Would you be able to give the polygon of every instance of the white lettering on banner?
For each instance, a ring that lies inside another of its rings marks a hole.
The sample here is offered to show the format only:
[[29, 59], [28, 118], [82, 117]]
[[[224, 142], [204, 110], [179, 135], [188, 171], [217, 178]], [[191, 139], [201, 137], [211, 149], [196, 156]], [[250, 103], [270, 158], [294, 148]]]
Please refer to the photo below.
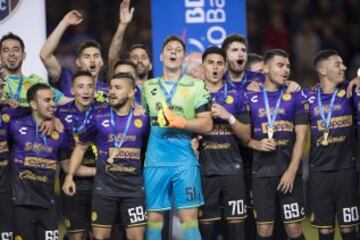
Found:
[[7, 9], [7, 0], [0, 0], [0, 11], [6, 11]]
[[[188, 24], [200, 24], [209, 23], [210, 25], [206, 31], [204, 35], [198, 38], [194, 38], [190, 36], [187, 40], [187, 43], [195, 47], [200, 51], [204, 51], [206, 46], [204, 46], [204, 42], [208, 41], [209, 45], [220, 45], [226, 37], [227, 34], [225, 28], [219, 25], [226, 22], [226, 13], [224, 8], [226, 4], [225, 0], [208, 0], [207, 3], [203, 0], [185, 0], [185, 22]], [[206, 4], [210, 5], [208, 7], [207, 9]]]
[[191, 8], [189, 7], [193, 8], [198, 7], [203, 7], [204, 5], [204, 0], [185, 0], [185, 6]]

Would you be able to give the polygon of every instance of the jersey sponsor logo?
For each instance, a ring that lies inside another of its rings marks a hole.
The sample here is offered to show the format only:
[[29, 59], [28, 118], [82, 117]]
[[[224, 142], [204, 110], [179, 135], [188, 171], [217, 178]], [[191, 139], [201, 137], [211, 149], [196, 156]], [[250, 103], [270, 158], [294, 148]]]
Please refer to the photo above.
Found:
[[121, 148], [120, 150], [116, 148], [109, 148], [109, 156], [116, 156], [113, 158], [118, 159], [127, 159], [136, 160], [140, 160], [140, 156], [141, 150], [136, 148]]
[[232, 135], [233, 133], [233, 132], [230, 126], [228, 125], [230, 124], [214, 124], [213, 129], [209, 135], [217, 136], [220, 135], [224, 136], [225, 135]]
[[135, 119], [134, 122], [135, 127], [137, 128], [141, 128], [143, 125], [143, 123], [141, 119]]
[[[125, 141], [136, 141], [136, 135], [128, 135], [125, 137]], [[114, 142], [115, 134], [111, 133], [113, 134], [109, 134], [108, 137], [108, 141], [109, 143]], [[118, 141], [121, 141], [122, 137], [122, 134], [118, 133], [120, 134], [117, 135]]]
[[[342, 109], [342, 105], [340, 104], [334, 104], [333, 111], [338, 111]], [[319, 107], [315, 107], [313, 111], [315, 116], [320, 115]], [[324, 113], [328, 113], [329, 107], [328, 103], [327, 105], [325, 105], [323, 106], [324, 112]]]
[[19, 173], [19, 178], [23, 180], [28, 180], [32, 181], [39, 182], [47, 183], [48, 181], [48, 177], [46, 176], [36, 174], [29, 170], [26, 170]]
[[19, 133], [22, 135], [26, 135], [27, 133], [27, 128], [25, 127], [23, 127], [19, 129]]
[[[353, 122], [353, 118], [352, 115], [346, 115], [348, 116], [343, 116], [331, 118], [330, 123], [330, 129], [333, 129], [344, 128], [352, 126]], [[323, 125], [323, 121], [322, 120], [318, 120], [317, 123], [317, 127], [318, 131], [324, 131], [325, 129]]]
[[33, 157], [25, 157], [24, 164], [26, 166], [44, 168], [42, 169], [47, 169], [56, 170], [57, 166], [57, 161], [55, 160], [43, 158]]
[[[342, 135], [340, 136], [329, 136], [328, 139], [328, 144], [338, 143], [345, 142], [346, 138], [346, 136]], [[317, 147], [322, 146], [323, 138], [322, 134], [317, 140], [316, 145]]]
[[230, 149], [231, 147], [231, 143], [221, 143], [208, 141], [204, 141], [202, 145], [204, 150], [221, 150]]
[[24, 150], [25, 151], [32, 151], [39, 152], [52, 153], [54, 147], [46, 146], [40, 143], [26, 142], [25, 141]]
[[[258, 111], [258, 117], [260, 117], [261, 118], [266, 116], [266, 109], [264, 108], [259, 108]], [[279, 114], [285, 114], [285, 109], [283, 108], [279, 108]], [[272, 108], [271, 106], [270, 111], [273, 115], [274, 110], [273, 106]]]
[[133, 173], [133, 175], [136, 171], [136, 168], [134, 167], [128, 167], [120, 165], [111, 164], [107, 164], [105, 168], [106, 171], [111, 172], [128, 173]]
[[0, 168], [4, 168], [8, 166], [9, 164], [9, 160], [1, 160], [0, 163]]
[[8, 142], [7, 141], [4, 141], [0, 142], [0, 153], [7, 152], [9, 151], [8, 144]]
[[[277, 132], [293, 132], [294, 128], [294, 123], [289, 121], [281, 120], [277, 121], [275, 121], [274, 126], [274, 130]], [[262, 133], [265, 134], [267, 134], [268, 130], [268, 124], [269, 123], [265, 122], [261, 124]]]
[[12, 14], [17, 8], [20, 4], [18, 3], [21, 3], [21, 0], [1, 0], [0, 3], [0, 24], [4, 21], [9, 17], [12, 15]]
[[3, 122], [8, 123], [10, 120], [10, 116], [7, 114], [2, 114], [1, 118]]

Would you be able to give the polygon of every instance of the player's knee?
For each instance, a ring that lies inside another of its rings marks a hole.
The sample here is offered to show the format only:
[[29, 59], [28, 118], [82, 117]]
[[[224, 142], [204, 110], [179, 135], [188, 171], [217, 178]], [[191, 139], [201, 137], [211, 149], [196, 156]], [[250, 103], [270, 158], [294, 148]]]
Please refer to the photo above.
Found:
[[179, 211], [179, 215], [180, 221], [181, 223], [190, 222], [198, 221], [198, 210], [194, 208], [192, 209], [184, 209]]
[[341, 233], [352, 233], [355, 229], [352, 227], [341, 227], [340, 229]]
[[111, 229], [106, 229], [106, 231], [98, 230], [94, 229], [92, 239], [95, 240], [106, 240], [110, 239], [111, 231]]
[[334, 232], [334, 229], [332, 228], [321, 228], [323, 229], [319, 229], [319, 232], [324, 235], [326, 235], [330, 234]]
[[292, 223], [290, 224], [286, 224], [285, 227], [288, 237], [292, 239], [298, 239], [296, 238], [302, 235], [302, 228], [300, 223]]
[[258, 235], [265, 237], [271, 236], [273, 232], [273, 229], [274, 225], [272, 224], [259, 224], [258, 223], [257, 228]]
[[145, 227], [138, 227], [131, 229], [132, 228], [127, 229], [126, 232], [126, 238], [129, 240], [143, 240], [144, 238]]
[[163, 215], [161, 213], [153, 212], [148, 212], [148, 222], [163, 222]]

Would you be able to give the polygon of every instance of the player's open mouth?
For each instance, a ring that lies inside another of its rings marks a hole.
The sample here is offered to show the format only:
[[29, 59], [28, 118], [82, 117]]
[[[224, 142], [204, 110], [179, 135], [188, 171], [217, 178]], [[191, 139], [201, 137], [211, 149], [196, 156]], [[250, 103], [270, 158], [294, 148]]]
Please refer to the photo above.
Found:
[[9, 58], [8, 62], [11, 64], [15, 64], [17, 60], [17, 58]]
[[244, 60], [241, 59], [236, 61], [238, 63], [236, 64], [242, 65], [244, 61]]
[[169, 58], [171, 62], [175, 62], [176, 61], [176, 57], [171, 57]]
[[218, 72], [213, 72], [213, 76], [216, 77], [218, 76]]
[[89, 97], [82, 97], [82, 99], [86, 101], [92, 99]]
[[90, 65], [90, 71], [95, 71], [96, 69], [96, 65]]

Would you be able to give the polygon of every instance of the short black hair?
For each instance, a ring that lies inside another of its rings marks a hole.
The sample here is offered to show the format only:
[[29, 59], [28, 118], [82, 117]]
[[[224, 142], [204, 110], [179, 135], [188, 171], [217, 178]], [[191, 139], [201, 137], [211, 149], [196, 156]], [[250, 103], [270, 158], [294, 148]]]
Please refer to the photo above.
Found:
[[25, 50], [25, 46], [24, 42], [19, 36], [14, 34], [11, 32], [10, 32], [7, 34], [2, 36], [2, 38], [0, 40], [0, 49], [1, 51], [3, 42], [10, 39], [11, 40], [15, 40], [19, 42], [23, 52]]
[[202, 55], [202, 59], [203, 63], [205, 59], [209, 54], [217, 54], [223, 57], [223, 58], [226, 63], [226, 52], [221, 48], [213, 46], [214, 47], [210, 47], [206, 49]]
[[271, 49], [267, 51], [266, 50], [264, 57], [264, 62], [266, 63], [270, 61], [270, 60], [276, 56], [284, 57], [285, 58], [289, 58], [289, 54], [285, 51], [281, 49]]
[[110, 84], [113, 79], [126, 79], [130, 84], [133, 89], [135, 89], [136, 85], [134, 77], [127, 73], [117, 73], [113, 75], [110, 80], [109, 83]]
[[251, 66], [250, 65], [258, 62], [262, 62], [264, 61], [264, 57], [256, 53], [249, 53], [248, 56], [247, 62], [247, 66]]
[[36, 96], [38, 91], [43, 90], [51, 90], [51, 87], [48, 85], [44, 83], [39, 83], [32, 85], [28, 90], [26, 96], [28, 104], [29, 103], [34, 100], [35, 100]]
[[126, 59], [127, 60], [122, 59], [118, 59], [115, 63], [114, 66], [114, 70], [120, 65], [127, 65], [131, 66], [134, 70], [136, 73], [136, 65], [132, 62], [131, 61]]
[[316, 69], [318, 65], [318, 64], [323, 61], [328, 59], [330, 57], [335, 55], [339, 55], [337, 51], [336, 50], [328, 49], [327, 50], [323, 50], [318, 52], [315, 57], [313, 61], [313, 64]]
[[221, 47], [224, 51], [227, 51], [228, 47], [229, 49], [230, 44], [232, 44], [234, 42], [239, 42], [244, 44], [245, 45], [246, 45], [246, 41], [245, 37], [241, 36], [243, 35], [236, 34], [232, 34], [230, 35], [224, 39], [224, 40]]
[[171, 35], [167, 37], [164, 41], [162, 45], [162, 51], [160, 52], [163, 52], [165, 47], [168, 43], [172, 41], [176, 41], [180, 43], [182, 45], [184, 53], [185, 51], [186, 53], [186, 46], [183, 40], [179, 37], [175, 35]]
[[132, 44], [129, 48], [127, 54], [128, 58], [130, 57], [130, 53], [135, 49], [139, 49], [137, 48], [143, 49], [146, 53], [149, 59], [151, 58], [151, 55], [149, 50], [146, 45], [142, 44]]
[[82, 55], [83, 51], [87, 48], [93, 47], [99, 50], [99, 51], [101, 55], [101, 47], [99, 43], [97, 41], [93, 40], [85, 40], [87, 41], [83, 41], [78, 47], [76, 51], [76, 56], [79, 57]]
[[84, 76], [90, 77], [90, 78], [94, 79], [94, 78], [90, 72], [88, 71], [78, 70], [80, 71], [78, 71], [73, 75], [72, 80], [72, 84], [74, 84], [76, 78]]

